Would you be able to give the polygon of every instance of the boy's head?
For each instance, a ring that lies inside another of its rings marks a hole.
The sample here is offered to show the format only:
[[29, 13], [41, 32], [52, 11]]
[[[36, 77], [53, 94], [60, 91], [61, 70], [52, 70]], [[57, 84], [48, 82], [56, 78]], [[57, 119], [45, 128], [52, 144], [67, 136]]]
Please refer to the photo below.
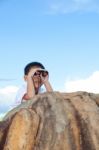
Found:
[[24, 69], [24, 75], [28, 75], [29, 71], [33, 68], [37, 68], [35, 67], [39, 68], [44, 69], [46, 68], [39, 62], [32, 62], [28, 64], [27, 64]]
[[[35, 73], [33, 72], [34, 74], [35, 75], [31, 76], [32, 78], [32, 79], [34, 86], [35, 90], [38, 92], [39, 89], [43, 83], [42, 82], [40, 75], [43, 75], [41, 76], [45, 77], [49, 74], [47, 73], [49, 72], [45, 71], [45, 67], [39, 62], [32, 62], [28, 64], [27, 64], [25, 68], [24, 69], [24, 77], [25, 81], [28, 81], [28, 77], [30, 77], [29, 74], [32, 75], [31, 74], [33, 70], [34, 71], [34, 69], [38, 69], [37, 70]], [[42, 68], [42, 72], [41, 70]]]

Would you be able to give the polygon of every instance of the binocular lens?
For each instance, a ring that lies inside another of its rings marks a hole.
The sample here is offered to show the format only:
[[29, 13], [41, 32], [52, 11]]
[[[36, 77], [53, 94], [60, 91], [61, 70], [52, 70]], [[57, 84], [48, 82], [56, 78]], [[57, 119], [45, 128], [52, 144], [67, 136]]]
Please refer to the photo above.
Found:
[[41, 72], [43, 77], [45, 77], [49, 74], [48, 73], [47, 71], [43, 71]]

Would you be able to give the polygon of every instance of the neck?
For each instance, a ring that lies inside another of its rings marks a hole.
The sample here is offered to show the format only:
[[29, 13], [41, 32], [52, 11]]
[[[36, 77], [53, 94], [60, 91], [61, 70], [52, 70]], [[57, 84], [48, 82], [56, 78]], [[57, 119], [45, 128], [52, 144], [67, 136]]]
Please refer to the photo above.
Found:
[[35, 88], [35, 94], [37, 95], [39, 91], [39, 89], [37, 88]]

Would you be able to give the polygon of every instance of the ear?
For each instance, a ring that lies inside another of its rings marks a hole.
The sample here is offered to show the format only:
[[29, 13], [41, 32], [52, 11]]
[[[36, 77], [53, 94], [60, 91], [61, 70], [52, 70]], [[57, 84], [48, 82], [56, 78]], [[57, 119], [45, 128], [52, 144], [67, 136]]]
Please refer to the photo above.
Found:
[[27, 75], [24, 75], [24, 80], [27, 81]]

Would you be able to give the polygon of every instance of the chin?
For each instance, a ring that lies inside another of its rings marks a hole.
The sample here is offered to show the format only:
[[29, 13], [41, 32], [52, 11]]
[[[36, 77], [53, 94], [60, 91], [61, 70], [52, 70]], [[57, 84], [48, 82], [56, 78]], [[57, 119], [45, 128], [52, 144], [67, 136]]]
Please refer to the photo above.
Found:
[[39, 84], [35, 84], [35, 88], [38, 89], [40, 88], [40, 85]]

